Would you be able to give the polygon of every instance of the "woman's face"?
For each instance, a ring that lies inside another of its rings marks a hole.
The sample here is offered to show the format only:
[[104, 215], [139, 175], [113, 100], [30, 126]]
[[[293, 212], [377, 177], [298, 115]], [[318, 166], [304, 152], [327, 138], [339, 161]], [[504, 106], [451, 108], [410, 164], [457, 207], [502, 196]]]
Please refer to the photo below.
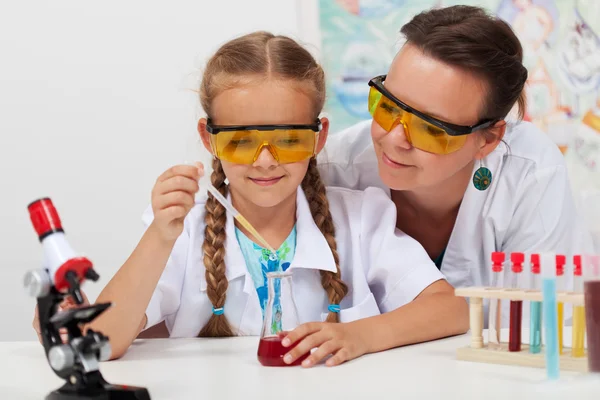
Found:
[[[412, 107], [426, 114], [456, 125], [474, 125], [479, 122], [479, 115], [485, 95], [485, 87], [483, 82], [468, 72], [445, 64], [426, 55], [417, 48], [407, 43], [395, 57], [383, 86], [397, 98]], [[444, 155], [429, 153], [413, 147], [408, 141], [403, 127], [400, 123], [388, 133], [373, 120], [371, 130], [374, 146], [378, 161], [379, 173], [384, 183], [393, 190], [412, 190], [439, 185], [465, 169], [471, 170], [473, 160], [487, 155], [493, 148], [489, 149], [483, 136], [478, 133], [469, 134], [463, 147], [452, 153]]]

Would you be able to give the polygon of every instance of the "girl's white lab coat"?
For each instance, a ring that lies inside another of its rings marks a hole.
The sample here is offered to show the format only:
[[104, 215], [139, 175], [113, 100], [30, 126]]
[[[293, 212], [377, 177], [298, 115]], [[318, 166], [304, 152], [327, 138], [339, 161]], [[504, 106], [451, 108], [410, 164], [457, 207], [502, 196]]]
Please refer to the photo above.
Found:
[[[471, 183], [466, 191], [443, 260], [441, 271], [453, 287], [484, 286], [491, 284], [491, 252], [502, 251], [507, 254], [506, 271], [510, 268], [510, 252], [526, 252], [525, 273], [519, 284], [529, 285], [530, 253], [549, 252], [565, 254], [567, 258], [567, 285], [572, 285], [572, 255], [592, 250], [591, 237], [585, 230], [576, 212], [563, 156], [553, 142], [533, 124], [527, 122], [508, 123], [503, 142], [483, 160], [483, 165], [492, 171], [493, 179], [491, 186], [486, 191], [479, 191]], [[389, 197], [390, 191], [378, 175], [378, 165], [370, 133], [372, 119], [357, 124], [329, 137], [325, 150], [319, 157], [319, 167], [325, 184], [355, 189], [364, 189], [371, 186], [382, 188]], [[473, 172], [480, 166], [476, 163]]]
[[[371, 188], [363, 192], [339, 188], [329, 188], [328, 197], [336, 231], [336, 238], [342, 278], [349, 288], [348, 294], [341, 302], [340, 320], [345, 322], [376, 315], [392, 310], [411, 301], [424, 289], [432, 283], [443, 278], [422, 247], [413, 239], [395, 229], [396, 211], [394, 205], [381, 189]], [[205, 197], [198, 200], [186, 218], [183, 232], [176, 242], [167, 264], [146, 310], [148, 328], [164, 320], [171, 337], [195, 337], [211, 316], [212, 305], [206, 294], [205, 268], [203, 262]], [[335, 271], [335, 264], [328, 244], [315, 224], [303, 191], [298, 188], [296, 218], [297, 240], [295, 254], [288, 271], [293, 271], [293, 295], [298, 311], [300, 322], [323, 321], [327, 315], [328, 299], [322, 286], [319, 270]], [[259, 335], [262, 327], [262, 312], [252, 278], [248, 271], [235, 235], [234, 219], [228, 214], [226, 225], [225, 260], [228, 285], [224, 314], [238, 335]], [[151, 207], [143, 215], [144, 224], [149, 225], [153, 217]]]

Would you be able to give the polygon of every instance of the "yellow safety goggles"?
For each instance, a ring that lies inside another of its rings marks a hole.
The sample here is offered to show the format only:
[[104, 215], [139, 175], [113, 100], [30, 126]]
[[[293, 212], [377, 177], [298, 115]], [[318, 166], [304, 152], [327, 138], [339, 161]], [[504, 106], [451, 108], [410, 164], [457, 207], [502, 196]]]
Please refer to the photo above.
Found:
[[468, 134], [488, 127], [498, 120], [487, 120], [472, 126], [457, 125], [445, 122], [425, 114], [407, 105], [392, 95], [383, 85], [386, 75], [373, 78], [369, 83], [370, 89], [368, 103], [369, 111], [375, 122], [388, 132], [402, 123], [408, 141], [416, 148], [428, 152], [438, 154], [448, 154], [459, 150], [464, 144]]
[[267, 148], [276, 161], [282, 164], [303, 161], [315, 155], [317, 134], [321, 131], [322, 127], [319, 118], [313, 125], [263, 125], [241, 126], [221, 126], [213, 125], [209, 119], [207, 123], [207, 130], [210, 134], [210, 141], [213, 152], [217, 158], [229, 162], [239, 164], [253, 164], [258, 158], [263, 148]]

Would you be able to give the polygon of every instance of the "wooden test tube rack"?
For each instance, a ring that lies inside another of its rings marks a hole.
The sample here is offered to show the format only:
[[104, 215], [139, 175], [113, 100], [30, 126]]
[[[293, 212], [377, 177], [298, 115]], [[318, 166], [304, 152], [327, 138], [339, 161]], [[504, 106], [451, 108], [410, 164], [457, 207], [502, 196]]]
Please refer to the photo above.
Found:
[[[469, 298], [471, 343], [468, 347], [457, 349], [457, 358], [461, 360], [486, 363], [523, 366], [545, 368], [545, 351], [543, 347], [540, 353], [530, 354], [528, 345], [522, 344], [520, 352], [508, 352], [508, 343], [501, 343], [501, 349], [489, 349], [483, 338], [484, 315], [483, 310], [483, 298], [522, 301], [543, 301], [542, 291], [479, 287], [455, 288], [455, 296]], [[571, 350], [566, 345], [559, 359], [560, 369], [567, 371], [588, 372], [587, 354], [582, 357], [572, 357]], [[556, 292], [557, 302], [582, 306], [584, 305], [584, 297], [582, 293]]]

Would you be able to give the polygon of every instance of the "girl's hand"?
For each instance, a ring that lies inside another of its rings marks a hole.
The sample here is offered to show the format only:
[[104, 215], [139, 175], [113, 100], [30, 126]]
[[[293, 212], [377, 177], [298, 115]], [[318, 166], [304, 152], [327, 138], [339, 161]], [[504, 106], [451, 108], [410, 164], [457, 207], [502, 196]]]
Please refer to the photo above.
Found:
[[204, 174], [204, 167], [200, 162], [195, 165], [179, 165], [172, 167], [163, 173], [157, 180], [152, 192], [152, 206], [154, 217], [152, 224], [157, 230], [163, 239], [167, 241], [174, 241], [182, 234], [185, 218], [195, 203], [194, 195], [199, 191], [198, 181]]
[[[71, 295], [67, 296], [59, 306], [57, 311], [63, 311], [76, 308], [90, 305], [89, 301], [87, 297], [83, 291], [80, 292], [84, 300], [83, 304], [77, 305]], [[42, 340], [40, 323], [39, 320], [39, 312], [37, 304], [34, 313], [34, 317], [32, 325], [38, 336], [39, 341], [43, 344]], [[67, 333], [66, 328], [62, 328], [60, 331], [61, 338], [64, 344], [67, 340]]]
[[339, 323], [313, 322], [300, 325], [286, 336], [282, 341], [283, 347], [289, 347], [297, 343], [284, 357], [284, 361], [288, 364], [292, 363], [297, 359], [305, 354], [309, 353], [315, 346], [317, 349], [301, 363], [303, 367], [308, 367], [313, 366], [329, 355], [334, 355], [326, 361], [326, 366], [334, 366], [361, 356], [368, 352], [367, 342], [365, 338], [366, 333], [362, 327], [354, 322], [350, 323]]

